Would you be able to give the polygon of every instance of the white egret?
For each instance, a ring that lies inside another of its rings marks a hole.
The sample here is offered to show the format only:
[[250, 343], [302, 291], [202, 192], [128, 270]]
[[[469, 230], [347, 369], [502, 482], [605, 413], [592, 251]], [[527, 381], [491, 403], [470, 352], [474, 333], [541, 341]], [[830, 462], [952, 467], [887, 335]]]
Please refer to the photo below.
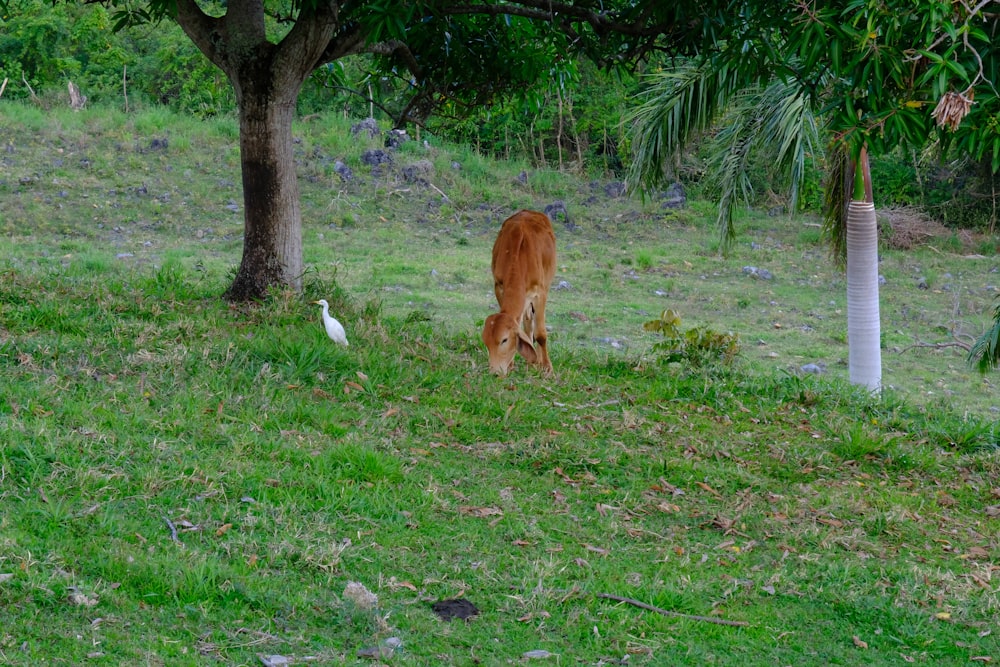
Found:
[[346, 335], [345, 329], [339, 321], [329, 314], [329, 305], [326, 300], [322, 299], [312, 303], [322, 306], [322, 316], [327, 335], [334, 341], [345, 346], [349, 345]]

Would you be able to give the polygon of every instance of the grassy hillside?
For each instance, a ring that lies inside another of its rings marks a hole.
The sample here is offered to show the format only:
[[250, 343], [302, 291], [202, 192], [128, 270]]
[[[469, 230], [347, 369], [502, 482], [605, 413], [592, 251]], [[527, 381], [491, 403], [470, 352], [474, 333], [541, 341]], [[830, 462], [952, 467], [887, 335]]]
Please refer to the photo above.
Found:
[[[240, 256], [241, 212], [236, 131], [231, 119], [197, 123], [157, 110], [127, 117], [103, 110], [51, 114], [8, 103], [0, 105], [0, 544], [0, 662], [7, 664], [279, 664], [278, 655], [295, 664], [484, 665], [506, 664], [964, 664], [1000, 659], [997, 560], [1000, 496], [994, 380], [971, 375], [955, 347], [919, 347], [981, 332], [995, 294], [996, 258], [945, 236], [907, 253], [886, 249], [882, 259], [886, 395], [878, 401], [846, 385], [845, 287], [809, 220], [750, 215], [741, 221], [741, 245], [727, 258], [715, 253], [711, 204], [695, 201], [679, 212], [618, 196], [613, 184], [489, 161], [426, 136], [405, 145], [375, 169], [362, 158], [383, 140], [351, 135], [351, 120], [318, 116], [296, 127], [308, 270], [305, 295], [279, 294], [259, 306], [232, 307], [219, 299]], [[555, 378], [543, 379], [521, 363], [506, 380], [488, 376], [477, 328], [493, 307], [487, 260], [499, 222], [519, 207], [541, 207], [562, 200], [571, 219], [556, 218], [560, 258], [549, 318]], [[659, 336], [641, 327], [667, 307], [680, 311], [684, 326], [739, 333], [743, 350], [734, 363], [660, 363]], [[333, 346], [321, 329], [317, 298], [327, 298], [346, 327], [351, 347]], [[468, 599], [480, 612], [469, 620], [441, 621], [431, 605], [448, 599]], [[747, 265], [770, 271], [773, 280], [750, 277]]]

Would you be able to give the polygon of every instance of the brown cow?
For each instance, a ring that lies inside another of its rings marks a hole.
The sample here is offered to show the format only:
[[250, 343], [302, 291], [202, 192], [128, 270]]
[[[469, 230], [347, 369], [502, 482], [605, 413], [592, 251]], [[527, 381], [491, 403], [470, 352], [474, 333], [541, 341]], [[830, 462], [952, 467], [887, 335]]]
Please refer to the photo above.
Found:
[[492, 261], [495, 293], [501, 312], [490, 315], [485, 321], [482, 337], [488, 350], [490, 371], [505, 376], [511, 368], [515, 353], [520, 353], [528, 362], [536, 365], [547, 375], [553, 371], [546, 347], [545, 308], [549, 286], [554, 276], [556, 263], [555, 238], [549, 218], [544, 213], [522, 210], [504, 221], [493, 248]]

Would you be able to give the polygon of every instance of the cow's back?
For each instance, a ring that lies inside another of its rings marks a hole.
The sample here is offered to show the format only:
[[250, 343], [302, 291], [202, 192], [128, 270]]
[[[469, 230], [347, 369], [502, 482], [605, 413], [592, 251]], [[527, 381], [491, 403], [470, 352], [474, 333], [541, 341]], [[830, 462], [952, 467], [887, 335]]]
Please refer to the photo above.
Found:
[[519, 288], [522, 281], [525, 292], [537, 291], [541, 286], [547, 289], [555, 273], [555, 237], [550, 220], [544, 213], [522, 209], [504, 222], [493, 247], [492, 268], [495, 279], [506, 291]]

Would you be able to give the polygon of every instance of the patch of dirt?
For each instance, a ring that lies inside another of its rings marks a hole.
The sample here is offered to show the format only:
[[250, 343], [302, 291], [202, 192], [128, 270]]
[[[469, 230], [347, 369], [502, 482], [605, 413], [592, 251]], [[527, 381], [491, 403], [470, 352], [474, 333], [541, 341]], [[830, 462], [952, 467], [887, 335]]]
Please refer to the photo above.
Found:
[[902, 206], [880, 209], [877, 212], [881, 240], [891, 249], [909, 250], [917, 246], [924, 245], [936, 240], [956, 236], [961, 243], [964, 253], [975, 247], [979, 239], [969, 230], [953, 230], [930, 218], [918, 208]]

